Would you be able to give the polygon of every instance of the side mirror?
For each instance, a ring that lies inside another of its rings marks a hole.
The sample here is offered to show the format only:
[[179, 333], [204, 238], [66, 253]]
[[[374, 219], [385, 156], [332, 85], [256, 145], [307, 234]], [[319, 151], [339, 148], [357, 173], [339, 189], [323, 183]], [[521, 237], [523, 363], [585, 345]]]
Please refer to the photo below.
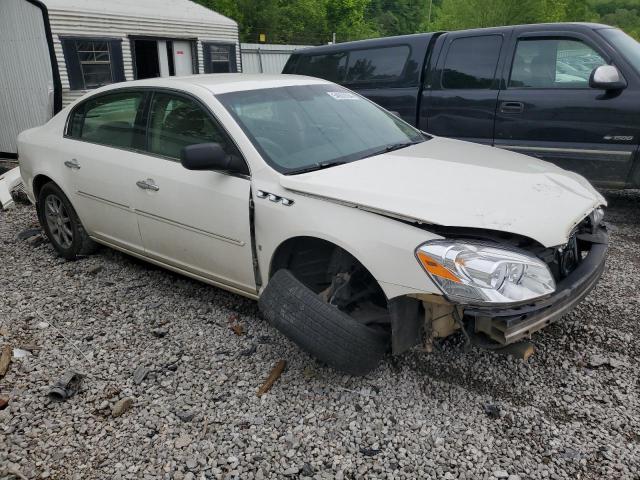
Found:
[[627, 88], [627, 82], [616, 67], [612, 65], [603, 65], [594, 69], [589, 80], [589, 86], [592, 88], [606, 90], [621, 90]]
[[231, 169], [231, 156], [227, 155], [219, 143], [203, 143], [186, 146], [181, 151], [181, 163], [183, 167], [189, 170], [221, 170], [226, 171]]

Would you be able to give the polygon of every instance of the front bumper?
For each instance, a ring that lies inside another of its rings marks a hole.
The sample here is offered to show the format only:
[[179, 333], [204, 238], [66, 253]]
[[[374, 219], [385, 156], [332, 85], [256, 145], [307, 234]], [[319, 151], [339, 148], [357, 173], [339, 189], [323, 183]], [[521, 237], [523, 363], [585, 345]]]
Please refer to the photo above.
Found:
[[608, 247], [608, 235], [605, 228], [601, 228], [597, 236], [590, 236], [593, 242], [587, 255], [569, 276], [558, 282], [556, 292], [551, 295], [540, 300], [515, 307], [464, 307], [464, 317], [475, 320], [475, 332], [483, 333], [493, 340], [504, 345], [511, 344], [529, 336], [535, 332], [558, 320], [580, 303], [594, 287], [604, 271], [606, 255]]

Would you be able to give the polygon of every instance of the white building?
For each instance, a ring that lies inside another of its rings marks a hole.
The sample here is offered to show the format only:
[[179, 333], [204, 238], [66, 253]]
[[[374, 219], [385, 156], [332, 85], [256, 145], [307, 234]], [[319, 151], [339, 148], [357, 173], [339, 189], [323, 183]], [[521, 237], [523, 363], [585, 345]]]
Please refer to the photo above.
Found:
[[241, 71], [241, 63], [237, 22], [188, 0], [0, 0], [0, 126], [0, 154], [16, 155], [16, 136], [20, 131], [44, 123], [61, 108], [91, 89], [109, 83], [160, 76]]

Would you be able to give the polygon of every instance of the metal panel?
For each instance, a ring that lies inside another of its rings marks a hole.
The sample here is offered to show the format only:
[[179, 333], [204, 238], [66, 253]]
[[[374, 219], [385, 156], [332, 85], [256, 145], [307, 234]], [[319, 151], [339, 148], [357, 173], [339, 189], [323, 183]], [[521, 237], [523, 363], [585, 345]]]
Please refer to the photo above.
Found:
[[17, 150], [16, 138], [20, 131], [46, 123], [53, 113], [54, 87], [51, 63], [42, 11], [34, 5], [23, 0], [2, 0], [0, 19], [0, 86], [0, 151], [15, 154]]
[[307, 46], [295, 45], [278, 45], [241, 43], [241, 52], [243, 68], [243, 73], [261, 73], [274, 74], [281, 73], [283, 68], [291, 54], [296, 50], [308, 47]]

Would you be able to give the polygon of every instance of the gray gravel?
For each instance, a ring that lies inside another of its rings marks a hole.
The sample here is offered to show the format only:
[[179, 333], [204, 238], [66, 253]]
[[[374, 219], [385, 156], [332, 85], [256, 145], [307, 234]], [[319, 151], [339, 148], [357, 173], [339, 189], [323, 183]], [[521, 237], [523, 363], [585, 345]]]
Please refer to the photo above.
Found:
[[[640, 479], [639, 321], [640, 303], [640, 192], [609, 193], [608, 219], [615, 225], [607, 271], [597, 289], [572, 314], [533, 338], [539, 352], [526, 362], [477, 350], [465, 351], [460, 338], [449, 339], [431, 354], [416, 352], [387, 360], [367, 378], [345, 377], [313, 361], [261, 320], [254, 302], [167, 272], [108, 249], [88, 258], [69, 263], [57, 258], [48, 242], [16, 239], [20, 232], [38, 225], [33, 208], [24, 206], [0, 214], [0, 340], [34, 354], [13, 360], [8, 374], [0, 382], [0, 395], [10, 396], [9, 406], [0, 412], [0, 478], [14, 474], [29, 478], [183, 478], [344, 478], [531, 479], [535, 478]], [[85, 375], [80, 392], [64, 403], [51, 402], [47, 396], [49, 387], [70, 367]], [[258, 399], [255, 392], [279, 359], [287, 359], [287, 369], [268, 394]], [[246, 334], [237, 336], [229, 326], [239, 322]]]

